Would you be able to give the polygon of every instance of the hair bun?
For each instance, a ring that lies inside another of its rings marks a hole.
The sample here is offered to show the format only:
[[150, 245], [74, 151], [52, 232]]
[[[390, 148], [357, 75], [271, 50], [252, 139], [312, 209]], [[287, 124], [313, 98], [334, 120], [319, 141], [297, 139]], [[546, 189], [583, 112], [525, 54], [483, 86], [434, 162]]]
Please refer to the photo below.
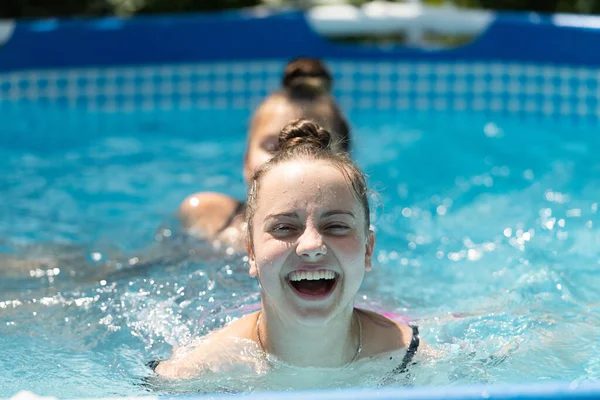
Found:
[[329, 149], [331, 144], [332, 139], [331, 135], [328, 131], [312, 121], [304, 119], [298, 119], [290, 122], [283, 128], [279, 136], [279, 149], [284, 150], [293, 147], [303, 145], [308, 145], [320, 149]]
[[321, 60], [312, 58], [298, 58], [289, 62], [285, 67], [282, 82], [283, 87], [295, 94], [314, 95], [322, 93], [330, 93], [332, 85], [332, 78], [331, 74], [325, 65]]

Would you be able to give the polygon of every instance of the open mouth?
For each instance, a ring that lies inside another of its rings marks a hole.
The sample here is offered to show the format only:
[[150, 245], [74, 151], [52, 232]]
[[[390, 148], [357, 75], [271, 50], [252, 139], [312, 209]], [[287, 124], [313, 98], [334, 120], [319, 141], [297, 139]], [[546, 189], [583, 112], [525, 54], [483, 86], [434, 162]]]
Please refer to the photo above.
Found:
[[288, 276], [287, 279], [291, 286], [301, 297], [308, 298], [323, 298], [328, 296], [334, 289], [338, 280], [338, 274], [330, 270], [321, 269], [319, 270], [299, 270], [291, 272]]

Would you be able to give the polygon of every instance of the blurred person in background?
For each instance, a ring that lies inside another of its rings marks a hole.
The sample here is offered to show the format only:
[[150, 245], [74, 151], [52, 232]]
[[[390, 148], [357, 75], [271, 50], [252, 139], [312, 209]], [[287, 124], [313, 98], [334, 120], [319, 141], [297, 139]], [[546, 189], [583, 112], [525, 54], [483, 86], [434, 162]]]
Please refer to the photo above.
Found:
[[[351, 143], [349, 126], [331, 94], [332, 76], [324, 63], [318, 59], [306, 58], [298, 58], [289, 62], [285, 67], [282, 82], [282, 88], [266, 98], [254, 113], [250, 126], [243, 169], [244, 178], [247, 183], [257, 168], [270, 159], [278, 149], [279, 132], [291, 120], [302, 118], [314, 121], [332, 133], [337, 147], [349, 153]], [[217, 240], [238, 250], [244, 250], [244, 221], [245, 203], [226, 194], [211, 192], [199, 192], [189, 196], [182, 202], [178, 213], [184, 230], [196, 238], [207, 240]]]

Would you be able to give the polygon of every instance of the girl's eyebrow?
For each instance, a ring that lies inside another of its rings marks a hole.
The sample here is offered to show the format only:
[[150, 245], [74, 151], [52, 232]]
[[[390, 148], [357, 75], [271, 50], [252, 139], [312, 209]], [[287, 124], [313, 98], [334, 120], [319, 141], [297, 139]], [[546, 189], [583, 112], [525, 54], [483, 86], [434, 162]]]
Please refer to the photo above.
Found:
[[298, 217], [298, 214], [295, 212], [289, 212], [287, 213], [279, 213], [269, 214], [264, 218], [267, 219], [273, 219], [281, 217], [296, 218]]
[[321, 217], [329, 217], [335, 215], [341, 214], [343, 215], [347, 215], [353, 218], [354, 219], [356, 219], [355, 215], [350, 211], [340, 210], [332, 210], [324, 213]]
[[263, 144], [270, 141], [277, 141], [278, 143], [279, 138], [278, 134], [270, 134], [266, 135], [262, 138], [260, 143]]
[[[322, 214], [321, 217], [324, 218], [330, 217], [336, 215], [347, 215], [356, 220], [355, 214], [350, 211], [342, 210], [331, 210]], [[264, 219], [274, 219], [283, 217], [292, 218], [298, 218], [297, 212], [285, 212], [283, 213], [278, 213], [268, 214]]]

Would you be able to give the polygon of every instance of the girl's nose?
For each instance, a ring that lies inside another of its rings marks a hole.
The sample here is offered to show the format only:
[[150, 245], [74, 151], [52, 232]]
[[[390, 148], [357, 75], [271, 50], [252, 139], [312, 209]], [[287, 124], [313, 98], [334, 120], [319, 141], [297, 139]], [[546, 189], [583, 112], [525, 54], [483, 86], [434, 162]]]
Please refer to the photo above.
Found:
[[302, 235], [299, 237], [296, 249], [297, 254], [308, 261], [314, 262], [326, 256], [327, 252], [327, 248], [324, 243], [322, 235], [318, 230], [311, 227], [307, 227]]

